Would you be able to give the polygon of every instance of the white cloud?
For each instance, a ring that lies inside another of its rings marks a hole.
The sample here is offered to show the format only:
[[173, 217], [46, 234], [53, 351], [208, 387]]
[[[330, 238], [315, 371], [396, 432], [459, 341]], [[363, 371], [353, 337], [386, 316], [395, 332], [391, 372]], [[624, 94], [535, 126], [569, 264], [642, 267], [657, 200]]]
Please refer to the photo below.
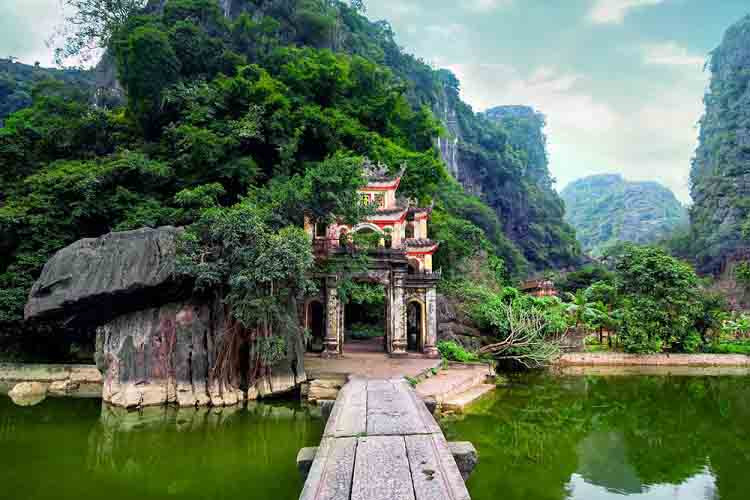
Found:
[[504, 7], [512, 4], [513, 0], [472, 0], [467, 2], [468, 6], [472, 10], [483, 12], [489, 11], [499, 7]]
[[560, 71], [550, 66], [540, 66], [527, 77], [523, 77], [516, 69], [509, 66], [486, 64], [456, 64], [447, 66], [461, 80], [462, 96], [479, 111], [500, 104], [523, 104], [532, 106], [547, 115], [550, 136], [557, 131], [568, 130], [591, 131], [607, 130], [615, 125], [617, 118], [613, 110], [605, 103], [599, 102], [580, 88], [584, 79], [581, 75]]
[[647, 64], [655, 65], [678, 66], [691, 66], [701, 68], [704, 66], [706, 60], [705, 56], [690, 53], [687, 48], [681, 46], [673, 41], [670, 41], [658, 44], [650, 44], [642, 46], [643, 61]]
[[598, 24], [619, 24], [623, 22], [629, 11], [636, 8], [657, 5], [665, 0], [596, 0], [588, 14], [588, 19], [592, 22]]
[[612, 99], [601, 100], [592, 89], [594, 83], [587, 76], [549, 66], [540, 66], [525, 76], [513, 67], [501, 64], [446, 64], [442, 65], [454, 72], [461, 82], [463, 98], [478, 111], [499, 105], [528, 104], [546, 116], [550, 170], [561, 188], [574, 179], [597, 173], [618, 172], [632, 180], [655, 180], [671, 188], [682, 201], [689, 201], [688, 177], [691, 159], [696, 146], [697, 134], [696, 124], [702, 113], [701, 99], [706, 76], [701, 80], [687, 71], [675, 85], [666, 85], [652, 88], [636, 106]]
[[53, 57], [52, 50], [46, 47], [45, 42], [53, 33], [55, 28], [63, 19], [60, 0], [0, 0], [0, 57], [13, 56], [18, 57], [23, 63], [32, 64], [38, 60], [43, 66], [51, 66]]
[[447, 24], [433, 25], [424, 26], [423, 28], [426, 33], [445, 39], [453, 39], [460, 36], [465, 33], [467, 29], [464, 25], [457, 23], [451, 23]]

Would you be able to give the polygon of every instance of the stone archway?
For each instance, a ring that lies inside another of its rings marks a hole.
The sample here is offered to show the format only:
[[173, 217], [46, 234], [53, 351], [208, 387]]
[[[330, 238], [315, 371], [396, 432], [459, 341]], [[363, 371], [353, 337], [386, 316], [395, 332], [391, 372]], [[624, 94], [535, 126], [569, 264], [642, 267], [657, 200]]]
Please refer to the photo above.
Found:
[[326, 335], [326, 312], [323, 303], [318, 299], [314, 299], [309, 301], [306, 307], [306, 320], [305, 325], [310, 335], [307, 345], [308, 352], [322, 352], [325, 346], [324, 343]]
[[424, 302], [419, 299], [413, 298], [408, 301], [406, 310], [407, 320], [406, 337], [407, 335], [407, 351], [412, 352], [422, 352], [424, 348], [426, 340], [426, 307]]
[[371, 231], [376, 233], [383, 234], [383, 230], [378, 226], [372, 223], [365, 222], [357, 225], [352, 228], [352, 233], [362, 232], [366, 232]]

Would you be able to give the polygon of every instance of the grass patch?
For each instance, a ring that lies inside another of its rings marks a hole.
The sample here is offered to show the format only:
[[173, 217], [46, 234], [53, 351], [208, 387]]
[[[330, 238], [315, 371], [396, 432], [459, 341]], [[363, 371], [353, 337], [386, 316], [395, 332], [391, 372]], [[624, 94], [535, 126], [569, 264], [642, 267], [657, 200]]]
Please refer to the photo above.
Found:
[[750, 355], [750, 342], [727, 342], [723, 343], [715, 344], [709, 346], [708, 352], [716, 354], [737, 354]]

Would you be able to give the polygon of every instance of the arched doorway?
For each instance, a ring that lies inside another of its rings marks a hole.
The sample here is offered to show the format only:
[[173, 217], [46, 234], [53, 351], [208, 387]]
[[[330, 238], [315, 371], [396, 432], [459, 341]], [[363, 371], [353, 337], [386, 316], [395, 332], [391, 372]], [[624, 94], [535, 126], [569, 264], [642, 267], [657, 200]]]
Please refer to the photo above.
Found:
[[325, 309], [322, 303], [318, 300], [309, 301], [307, 308], [307, 321], [306, 326], [310, 334], [307, 347], [308, 351], [313, 352], [321, 352], [324, 350], [325, 330]]
[[421, 352], [424, 345], [425, 319], [424, 304], [420, 301], [415, 299], [408, 302], [407, 307], [407, 351], [414, 352]]
[[386, 300], [385, 287], [379, 283], [364, 281], [355, 281], [350, 288], [348, 300], [344, 305], [344, 351], [349, 352], [386, 352]]

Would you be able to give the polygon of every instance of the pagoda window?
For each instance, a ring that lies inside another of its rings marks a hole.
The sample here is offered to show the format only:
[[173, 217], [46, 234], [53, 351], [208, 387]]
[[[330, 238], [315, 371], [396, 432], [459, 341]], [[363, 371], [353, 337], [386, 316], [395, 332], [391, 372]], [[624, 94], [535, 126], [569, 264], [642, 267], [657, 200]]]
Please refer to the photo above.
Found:
[[385, 208], [385, 195], [381, 193], [379, 193], [375, 195], [375, 201], [376, 203], [378, 208]]
[[406, 225], [405, 234], [406, 239], [411, 239], [415, 237], [415, 232], [414, 223], [410, 222], [409, 221]]
[[315, 226], [315, 234], [316, 238], [323, 238], [327, 237], [328, 225], [322, 222], [318, 222]]

